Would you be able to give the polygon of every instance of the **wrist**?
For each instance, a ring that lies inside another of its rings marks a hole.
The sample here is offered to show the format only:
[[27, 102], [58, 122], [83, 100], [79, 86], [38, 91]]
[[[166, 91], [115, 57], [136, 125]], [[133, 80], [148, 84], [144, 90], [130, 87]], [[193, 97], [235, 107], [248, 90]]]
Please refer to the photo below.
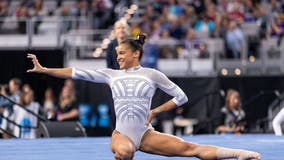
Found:
[[155, 115], [159, 114], [160, 112], [158, 108], [152, 110], [152, 114]]
[[48, 68], [44, 67], [41, 67], [40, 72], [45, 73], [46, 73], [46, 72]]

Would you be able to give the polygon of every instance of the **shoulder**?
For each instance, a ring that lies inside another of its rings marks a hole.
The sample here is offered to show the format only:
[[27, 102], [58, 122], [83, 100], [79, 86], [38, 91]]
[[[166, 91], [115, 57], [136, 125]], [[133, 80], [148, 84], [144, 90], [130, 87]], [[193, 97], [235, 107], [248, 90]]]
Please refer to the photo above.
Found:
[[39, 109], [40, 108], [40, 104], [39, 103], [34, 101], [34, 102], [31, 103], [31, 106], [35, 109]]
[[158, 70], [153, 68], [143, 67], [142, 67], [143, 70], [148, 71], [151, 73], [157, 73], [155, 74], [163, 73]]
[[160, 71], [156, 69], [145, 67], [143, 67], [142, 70], [148, 74], [155, 76], [162, 75], [164, 74]]
[[145, 73], [147, 77], [148, 77], [152, 80], [156, 82], [158, 82], [162, 80], [167, 79], [167, 76], [165, 74], [158, 70], [157, 69], [149, 68], [144, 67], [143, 70], [144, 70], [143, 73]]
[[118, 44], [117, 40], [112, 40], [109, 44], [109, 48], [113, 48], [112, 49], [118, 45]]

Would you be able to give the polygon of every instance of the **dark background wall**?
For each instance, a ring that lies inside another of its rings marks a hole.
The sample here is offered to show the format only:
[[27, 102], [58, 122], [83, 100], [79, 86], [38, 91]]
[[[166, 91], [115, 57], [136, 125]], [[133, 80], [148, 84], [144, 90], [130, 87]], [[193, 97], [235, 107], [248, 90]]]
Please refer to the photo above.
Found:
[[0, 74], [1, 72], [0, 80], [0, 84], [7, 84], [11, 78], [17, 77], [22, 79], [23, 83], [27, 83], [31, 85], [35, 92], [36, 100], [42, 100], [44, 91], [47, 87], [52, 87], [58, 94], [63, 83], [63, 80], [45, 75], [41, 74], [31, 73], [26, 73], [27, 70], [32, 68], [32, 62], [26, 58], [27, 53], [31, 53], [36, 54], [42, 66], [51, 67], [63, 67], [63, 58], [64, 54], [62, 50], [0, 50]]

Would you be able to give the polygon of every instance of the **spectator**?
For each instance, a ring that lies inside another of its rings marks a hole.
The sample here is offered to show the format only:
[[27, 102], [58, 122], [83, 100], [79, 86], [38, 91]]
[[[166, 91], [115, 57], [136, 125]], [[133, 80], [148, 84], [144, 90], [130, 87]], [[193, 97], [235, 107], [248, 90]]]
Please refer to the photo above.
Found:
[[[2, 95], [7, 97], [8, 95], [8, 91], [9, 93], [8, 89], [8, 85], [6, 84], [0, 84], [0, 94], [1, 94], [0, 98], [1, 96], [0, 101], [2, 100]], [[0, 115], [2, 116], [3, 113], [5, 109], [4, 107], [0, 106]], [[2, 122], [2, 118], [0, 118], [0, 125]]]
[[196, 34], [194, 30], [195, 29], [189, 28], [187, 29], [189, 30], [187, 30], [185, 39], [183, 41], [184, 48], [185, 52], [184, 52], [186, 57], [195, 58], [196, 58], [200, 57], [200, 53], [198, 47], [199, 49], [200, 44], [202, 43], [200, 38], [196, 36]]
[[278, 46], [280, 46], [284, 32], [284, 20], [282, 19], [281, 18], [279, 12], [275, 17], [270, 20], [270, 26], [268, 31], [269, 35], [273, 37], [277, 37], [278, 39]]
[[113, 2], [109, 0], [92, 0], [91, 5], [92, 9], [91, 10], [93, 18], [93, 28], [98, 28], [100, 29], [105, 28], [107, 27], [109, 23], [111, 18], [110, 18], [113, 12]]
[[[16, 123], [24, 127], [20, 128], [18, 127], [14, 127], [14, 135], [21, 138], [36, 138], [36, 130], [35, 128], [37, 127], [38, 121], [37, 117], [33, 115], [17, 105], [14, 105], [14, 119]], [[26, 108], [26, 109], [35, 113], [35, 114], [39, 114], [39, 111], [40, 107], [39, 103], [34, 101], [34, 93], [32, 89], [27, 87], [21, 94], [19, 104]]]
[[203, 13], [200, 15], [200, 19], [197, 22], [194, 28], [196, 32], [200, 35], [202, 35], [202, 37], [206, 37], [204, 38], [211, 36], [212, 33], [213, 35], [213, 30], [215, 29], [215, 25], [213, 21], [209, 20], [207, 16]]
[[18, 30], [20, 34], [26, 34], [26, 28], [27, 26], [26, 21], [28, 18], [28, 10], [27, 6], [23, 5], [22, 5], [16, 10], [16, 14], [18, 22]]
[[232, 57], [236, 59], [236, 58], [240, 58], [240, 54], [242, 53], [242, 49], [245, 47], [243, 45], [245, 40], [244, 37], [243, 33], [239, 27], [238, 29], [236, 22], [234, 20], [230, 20], [228, 30], [226, 34], [226, 44], [228, 45], [228, 49], [231, 51], [232, 55]]
[[182, 6], [180, 4], [178, 0], [170, 0], [169, 3], [169, 7], [168, 5], [170, 16], [176, 17], [174, 18], [180, 17], [183, 12], [184, 11]]
[[68, 18], [66, 19], [65, 19], [61, 22], [62, 24], [61, 32], [65, 33], [69, 31], [71, 28], [72, 30], [72, 19], [71, 21], [70, 16], [76, 16], [78, 13], [77, 9], [74, 7], [69, 6], [65, 4], [64, 4], [61, 6], [55, 11], [55, 15], [58, 16], [62, 17], [63, 18]]
[[47, 119], [51, 120], [55, 120], [56, 116], [56, 108], [57, 108], [55, 104], [56, 104], [55, 100], [55, 96], [53, 91], [52, 88], [47, 88], [45, 91], [44, 96], [43, 109], [45, 114], [47, 118]]
[[244, 132], [245, 128], [245, 121], [244, 123], [245, 113], [243, 109], [242, 110], [241, 98], [238, 92], [238, 91], [231, 89], [230, 89], [227, 91], [226, 102], [225, 106], [221, 109], [222, 116], [222, 120], [223, 124], [219, 125], [216, 129], [216, 133], [231, 133], [238, 134]]
[[[21, 89], [20, 91], [21, 85], [21, 80], [18, 78], [14, 78], [10, 80], [8, 86], [9, 94], [8, 98], [17, 103], [18, 103], [20, 99]], [[0, 97], [0, 108], [3, 108], [3, 116], [8, 118], [11, 119], [13, 118], [13, 106], [14, 104], [7, 100], [2, 97]], [[1, 128], [9, 132], [12, 131], [14, 126], [9, 123], [6, 119], [2, 119]], [[3, 137], [8, 138], [8, 135], [5, 135], [4, 133]]]
[[[159, 19], [155, 20], [152, 24], [151, 29], [152, 27], [151, 31], [152, 30], [150, 34], [148, 35], [150, 35], [150, 39], [152, 40], [156, 40], [160, 39], [162, 29], [161, 28], [161, 23]], [[148, 31], [143, 31], [146, 32]]]
[[156, 44], [150, 42], [146, 42], [143, 49], [144, 49], [143, 57], [141, 59], [141, 64], [143, 67], [154, 68], [156, 69], [157, 68], [157, 64], [159, 53], [159, 46]]
[[177, 40], [175, 39], [170, 36], [170, 33], [168, 29], [163, 29], [161, 33], [161, 36], [159, 40], [158, 41], [158, 42], [160, 46], [160, 50], [159, 57], [162, 58], [175, 58], [179, 57], [177, 56], [177, 52], [175, 51], [176, 47], [175, 49], [175, 44], [177, 44]]
[[221, 21], [221, 17], [222, 17], [220, 13], [218, 12], [217, 12], [215, 4], [211, 3], [207, 6], [206, 11], [206, 15], [210, 21], [211, 20], [214, 24], [214, 26], [215, 26], [213, 31], [212, 32], [211, 34], [210, 32], [210, 36], [216, 37], [219, 34], [217, 33], [219, 28], [220, 28]]
[[72, 79], [66, 79], [64, 82], [64, 86], [65, 86], [70, 89], [70, 90], [75, 91], [75, 87], [74, 82]]
[[35, 0], [33, 6], [28, 11], [28, 15], [32, 17], [35, 17], [36, 19], [36, 21], [34, 23], [35, 26], [34, 31], [36, 35], [38, 32], [38, 28], [42, 21], [42, 18], [48, 14], [47, 10], [43, 7], [43, 1], [41, 0]]
[[241, 4], [238, 0], [235, 0], [231, 1], [228, 5], [228, 9], [227, 7], [228, 11], [227, 9], [228, 17], [232, 20], [233, 20], [238, 24], [242, 23], [243, 21], [244, 23], [245, 16], [244, 11], [244, 7], [242, 3]]
[[1, 19], [6, 17], [8, 13], [7, 9], [8, 7], [7, 8], [7, 3], [6, 2], [2, 0], [1, 2], [0, 0], [0, 19], [1, 17], [0, 26], [0, 32], [1, 30], [2, 24], [4, 21], [5, 20]]
[[247, 22], [255, 22], [255, 15], [257, 10], [253, 5], [253, 1], [243, 1], [244, 7], [244, 21]]
[[79, 120], [79, 116], [78, 118], [79, 113], [78, 109], [78, 105], [76, 101], [75, 92], [76, 91], [72, 90], [66, 86], [65, 85], [62, 89], [62, 90], [59, 97], [59, 102], [57, 110], [57, 120], [60, 121], [74, 121]]
[[268, 33], [267, 33], [269, 26], [269, 19], [270, 19], [268, 14], [268, 10], [267, 8], [263, 6], [259, 6], [258, 9], [258, 15], [256, 21], [256, 22], [260, 29], [259, 30], [259, 34], [261, 39], [265, 39], [266, 38]]
[[118, 20], [114, 25], [113, 33], [115, 37], [115, 39], [111, 42], [106, 50], [106, 54], [107, 66], [109, 68], [115, 69], [119, 69], [119, 65], [116, 59], [117, 58], [116, 53], [116, 48], [120, 42], [127, 38], [129, 36], [130, 32], [129, 26], [128, 26], [127, 22], [123, 20]]
[[182, 29], [185, 31], [189, 28], [191, 28], [196, 23], [197, 19], [198, 19], [194, 9], [192, 6], [188, 6], [185, 10], [185, 11], [181, 16], [180, 18], [179, 18], [182, 23], [181, 24]]
[[177, 39], [181, 39], [184, 34], [184, 32], [181, 27], [181, 23], [183, 23], [177, 18], [171, 18], [170, 21], [170, 28], [169, 26], [170, 35], [171, 37]]

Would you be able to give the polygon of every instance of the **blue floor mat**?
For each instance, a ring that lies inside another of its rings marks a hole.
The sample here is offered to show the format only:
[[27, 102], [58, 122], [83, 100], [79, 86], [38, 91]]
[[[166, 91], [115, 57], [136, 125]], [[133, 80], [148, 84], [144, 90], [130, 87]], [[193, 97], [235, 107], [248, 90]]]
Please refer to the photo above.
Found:
[[[0, 160], [114, 160], [112, 153], [109, 148], [109, 137], [101, 138], [93, 138], [89, 137], [87, 138], [47, 138], [30, 140], [24, 139], [20, 139], [0, 140]], [[261, 152], [263, 160], [279, 160], [284, 159], [284, 137], [279, 136], [275, 136], [271, 134], [245, 134], [243, 135], [198, 135], [183, 137], [182, 138], [188, 141], [203, 144], [216, 145], [225, 147], [246, 149]], [[161, 156], [153, 155], [137, 151], [134, 160], [167, 160], [198, 159], [196, 158], [167, 157]]]

